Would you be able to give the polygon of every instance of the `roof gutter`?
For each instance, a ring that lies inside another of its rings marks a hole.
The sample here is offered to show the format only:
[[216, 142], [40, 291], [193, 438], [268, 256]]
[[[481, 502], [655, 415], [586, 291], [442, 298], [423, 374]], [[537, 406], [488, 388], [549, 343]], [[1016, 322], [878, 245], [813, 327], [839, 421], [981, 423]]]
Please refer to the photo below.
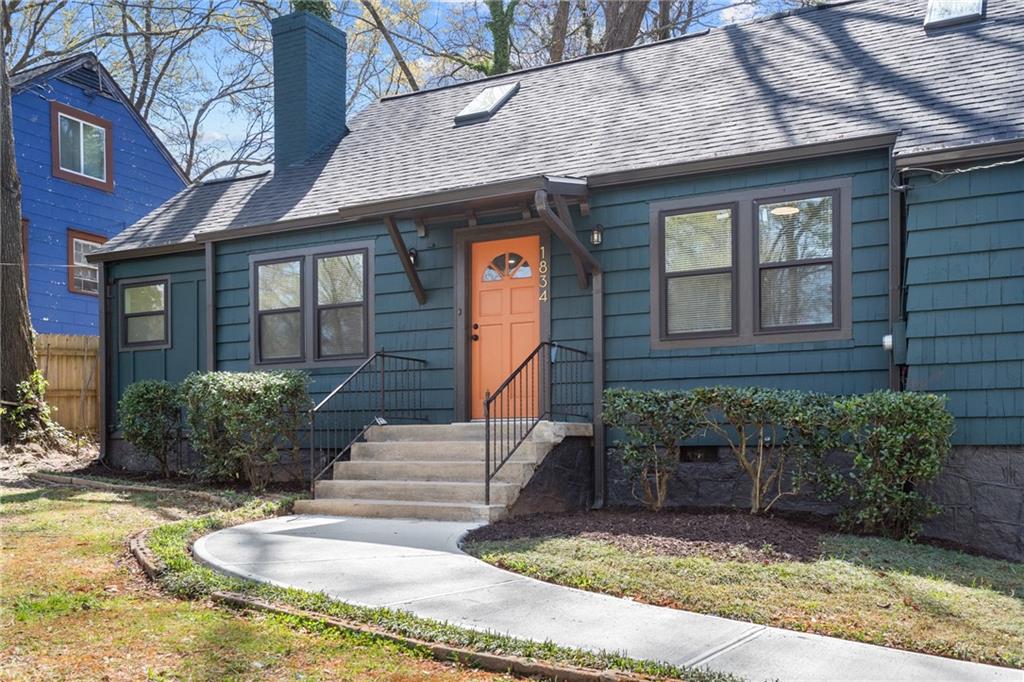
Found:
[[894, 157], [896, 168], [902, 171], [917, 166], [945, 166], [960, 163], [987, 160], [1007, 156], [1024, 155], [1024, 138], [1010, 141], [980, 144], [942, 150], [899, 155]]
[[682, 176], [707, 173], [819, 157], [872, 149], [887, 149], [895, 143], [898, 131], [874, 135], [780, 149], [644, 168], [587, 175], [590, 188], [637, 183]]

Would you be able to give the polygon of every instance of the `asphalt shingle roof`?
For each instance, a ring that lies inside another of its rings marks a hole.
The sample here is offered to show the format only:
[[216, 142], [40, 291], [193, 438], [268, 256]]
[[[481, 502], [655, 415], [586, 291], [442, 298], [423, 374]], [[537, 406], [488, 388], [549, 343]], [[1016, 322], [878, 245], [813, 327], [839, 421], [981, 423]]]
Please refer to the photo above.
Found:
[[187, 242], [199, 231], [227, 230], [334, 213], [339, 209], [546, 174], [585, 177], [898, 132], [895, 153], [901, 155], [1024, 138], [1024, 0], [989, 0], [985, 21], [926, 32], [922, 26], [927, 0], [860, 0], [714, 30], [703, 34], [492, 78], [487, 84], [519, 80], [522, 88], [487, 122], [455, 127], [454, 116], [485, 86], [478, 81], [376, 101], [349, 122], [350, 132], [336, 145], [307, 162], [273, 174], [190, 187], [109, 242], [108, 249], [130, 249]]

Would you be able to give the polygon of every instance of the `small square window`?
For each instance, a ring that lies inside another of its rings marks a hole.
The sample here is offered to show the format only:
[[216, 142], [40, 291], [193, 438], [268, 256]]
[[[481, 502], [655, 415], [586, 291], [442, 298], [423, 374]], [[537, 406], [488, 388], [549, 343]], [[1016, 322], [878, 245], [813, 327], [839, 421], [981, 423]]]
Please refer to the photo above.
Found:
[[167, 282], [166, 280], [122, 285], [122, 309], [123, 347], [160, 347], [166, 345], [169, 340]]
[[88, 262], [87, 256], [100, 248], [106, 239], [102, 237], [72, 230], [68, 230], [68, 286], [70, 291], [83, 294], [97, 295], [99, 290], [98, 267]]
[[78, 110], [56, 102], [51, 102], [52, 117], [53, 173], [55, 177], [107, 191], [113, 190], [112, 165], [110, 157], [111, 141], [111, 123], [87, 112]]

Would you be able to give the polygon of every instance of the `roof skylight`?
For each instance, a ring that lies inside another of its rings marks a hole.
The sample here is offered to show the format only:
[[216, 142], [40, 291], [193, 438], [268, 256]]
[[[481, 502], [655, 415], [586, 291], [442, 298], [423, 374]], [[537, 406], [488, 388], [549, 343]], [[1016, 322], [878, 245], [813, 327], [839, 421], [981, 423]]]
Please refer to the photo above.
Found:
[[928, 28], [935, 28], [973, 21], [984, 18], [985, 0], [929, 0], [924, 26]]
[[518, 92], [520, 85], [518, 81], [512, 83], [490, 86], [484, 89], [455, 116], [455, 122], [459, 124], [489, 118], [514, 95]]

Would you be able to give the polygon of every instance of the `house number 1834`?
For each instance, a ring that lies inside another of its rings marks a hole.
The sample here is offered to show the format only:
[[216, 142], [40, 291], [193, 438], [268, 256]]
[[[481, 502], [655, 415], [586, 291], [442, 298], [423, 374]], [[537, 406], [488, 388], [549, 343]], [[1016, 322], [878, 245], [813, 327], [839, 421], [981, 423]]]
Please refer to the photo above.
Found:
[[549, 286], [548, 281], [548, 265], [545, 248], [542, 244], [540, 248], [540, 259], [538, 264], [539, 284], [539, 300], [543, 301], [547, 301], [549, 296], [548, 291]]

